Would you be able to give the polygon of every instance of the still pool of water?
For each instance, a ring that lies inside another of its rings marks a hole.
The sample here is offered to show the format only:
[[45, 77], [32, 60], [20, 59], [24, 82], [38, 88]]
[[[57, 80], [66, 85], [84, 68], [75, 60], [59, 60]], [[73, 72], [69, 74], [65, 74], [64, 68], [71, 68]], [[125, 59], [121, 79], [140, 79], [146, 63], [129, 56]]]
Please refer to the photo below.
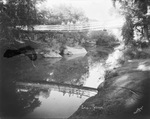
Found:
[[97, 92], [96, 88], [104, 79], [104, 68], [102, 64], [102, 59], [98, 57], [88, 56], [75, 56], [71, 57], [65, 57], [61, 59], [59, 58], [38, 59], [34, 62], [30, 61], [27, 57], [15, 57], [8, 59], [3, 58], [1, 65], [2, 69], [1, 74], [1, 102], [1, 106], [0, 115], [6, 117], [22, 117], [27, 118], [31, 117], [38, 118], [67, 118], [71, 116], [81, 105], [84, 101], [90, 97], [95, 95]]
[[52, 92], [51, 90], [50, 96], [48, 98], [42, 97], [44, 96], [39, 96], [39, 101], [41, 102], [41, 106], [36, 108], [34, 111], [27, 115], [27, 117], [44, 118], [42, 117], [49, 118], [67, 118], [73, 114], [78, 108], [88, 97], [84, 96], [81, 98], [77, 97], [77, 95], [71, 95], [71, 96], [68, 94], [64, 95], [60, 92], [53, 90]]

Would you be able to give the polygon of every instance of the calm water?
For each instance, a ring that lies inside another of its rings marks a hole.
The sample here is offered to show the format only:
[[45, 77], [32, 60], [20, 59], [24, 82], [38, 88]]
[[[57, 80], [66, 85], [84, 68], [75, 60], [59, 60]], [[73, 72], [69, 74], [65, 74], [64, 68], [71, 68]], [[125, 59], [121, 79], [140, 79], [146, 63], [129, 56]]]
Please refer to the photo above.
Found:
[[[0, 103], [1, 107], [0, 114], [7, 117], [22, 117], [26, 118], [30, 117], [41, 118], [67, 118], [73, 114], [85, 100], [97, 93], [98, 92], [92, 88], [96, 88], [104, 79], [103, 74], [104, 76], [104, 69], [102, 65], [103, 59], [99, 57], [90, 55], [86, 56], [82, 55], [76, 55], [71, 57], [57, 58], [45, 58], [47, 59], [40, 58], [33, 62], [26, 57], [22, 56], [19, 56], [7, 59], [3, 58], [0, 65], [2, 67], [0, 76], [1, 80], [0, 79], [1, 93], [1, 99]], [[89, 88], [83, 88], [85, 87], [91, 87]]]

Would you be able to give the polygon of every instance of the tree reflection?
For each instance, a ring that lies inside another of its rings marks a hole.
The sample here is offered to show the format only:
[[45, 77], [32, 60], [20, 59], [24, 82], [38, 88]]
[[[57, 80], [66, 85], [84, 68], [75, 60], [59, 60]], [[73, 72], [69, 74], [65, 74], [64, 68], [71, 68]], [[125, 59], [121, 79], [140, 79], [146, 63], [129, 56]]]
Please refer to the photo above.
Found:
[[2, 94], [0, 95], [2, 95], [1, 100], [1, 116], [4, 117], [22, 117], [26, 115], [28, 113], [33, 111], [36, 107], [40, 106], [41, 102], [39, 100], [36, 96], [37, 95], [39, 95], [40, 90], [34, 89], [32, 89], [26, 92], [21, 92], [17, 90], [16, 89], [15, 83], [6, 81], [2, 81], [3, 83], [1, 90]]
[[84, 57], [79, 57], [81, 58], [76, 58], [71, 60], [57, 63], [54, 69], [54, 72], [52, 76], [51, 77], [53, 80], [54, 78], [56, 82], [71, 84], [76, 85], [80, 85], [84, 83], [85, 82], [85, 78], [81, 78], [82, 76], [83, 75], [88, 73], [88, 62], [86, 57], [82, 58]]

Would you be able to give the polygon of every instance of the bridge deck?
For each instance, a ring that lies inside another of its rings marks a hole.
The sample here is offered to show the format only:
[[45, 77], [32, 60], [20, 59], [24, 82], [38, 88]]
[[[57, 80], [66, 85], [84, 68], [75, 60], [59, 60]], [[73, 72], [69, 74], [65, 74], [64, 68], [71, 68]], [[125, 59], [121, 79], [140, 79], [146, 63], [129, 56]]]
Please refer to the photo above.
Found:
[[92, 24], [87, 23], [85, 24], [79, 24], [63, 25], [36, 25], [31, 28], [27, 27], [23, 27], [22, 30], [28, 31], [26, 30], [33, 31], [39, 31], [44, 32], [51, 31], [66, 32], [82, 32], [91, 30], [95, 31], [96, 30], [111, 29], [116, 29], [121, 28], [121, 25], [119, 24], [117, 25], [112, 23], [112, 25], [107, 26], [105, 25], [96, 23]]

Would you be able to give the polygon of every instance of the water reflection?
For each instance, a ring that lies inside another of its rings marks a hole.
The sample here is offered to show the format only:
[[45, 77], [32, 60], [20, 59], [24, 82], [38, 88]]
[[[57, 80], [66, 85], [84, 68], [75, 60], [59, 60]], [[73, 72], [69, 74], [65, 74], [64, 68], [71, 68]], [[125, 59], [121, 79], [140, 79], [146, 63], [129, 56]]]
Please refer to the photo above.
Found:
[[[68, 95], [63, 96], [61, 92], [53, 91], [51, 91], [51, 95], [46, 101], [44, 98], [40, 97], [41, 102], [43, 102], [41, 107], [36, 109], [34, 112], [34, 113], [38, 113], [38, 112], [42, 113], [42, 112], [47, 114], [45, 115], [43, 115], [41, 114], [41, 117], [46, 116], [44, 117], [59, 118], [66, 118], [72, 115], [78, 108], [87, 98], [86, 96], [82, 97], [82, 99], [78, 99], [80, 98], [76, 97], [76, 95], [71, 95], [70, 97], [70, 94]], [[49, 107], [52, 107], [54, 108], [51, 108], [49, 111]], [[38, 115], [36, 116], [38, 117], [40, 114]], [[48, 109], [45, 109], [46, 108]], [[45, 110], [47, 111], [44, 111]]]
[[[27, 117], [34, 118], [67, 118], [73, 114], [78, 108], [87, 98], [96, 94], [96, 90], [94, 91], [80, 89], [66, 86], [62, 86], [54, 84], [44, 84], [30, 83], [26, 83], [21, 82], [17, 83], [18, 88], [17, 89], [18, 93], [27, 92], [25, 93], [30, 93], [30, 91], [33, 87], [37, 89], [42, 89], [39, 94], [35, 96], [41, 103], [39, 107], [38, 107], [32, 112], [26, 115], [26, 119]], [[46, 91], [43, 91], [44, 90]]]
[[17, 117], [19, 118], [24, 116], [30, 112], [32, 112], [36, 107], [40, 106], [41, 103], [38, 98], [34, 97], [39, 94], [39, 90], [35, 89], [32, 89], [28, 92], [22, 92], [17, 93], [16, 87], [15, 84], [11, 83], [4, 84], [7, 82], [3, 82], [2, 84], [3, 84], [1, 88], [1, 105], [0, 116], [5, 117], [10, 117], [8, 118]]
[[100, 85], [99, 84], [103, 82], [104, 80], [105, 69], [103, 65], [102, 61], [98, 60], [99, 61], [94, 61], [94, 63], [92, 57], [88, 57], [88, 62], [89, 66], [88, 77], [87, 75], [86, 80], [84, 86], [86, 86], [96, 88]]
[[59, 62], [56, 63], [54, 67], [53, 72], [49, 72], [50, 75], [49, 76], [47, 80], [51, 81], [53, 80], [57, 82], [70, 84], [79, 85], [83, 85], [83, 83], [86, 82], [81, 80], [82, 75], [88, 72], [88, 62], [87, 57], [78, 57], [72, 56], [75, 58], [71, 59], [71, 56], [69, 59], [67, 58], [66, 57]]
[[0, 79], [2, 85], [0, 85], [1, 93], [1, 97], [2, 103], [1, 105], [0, 116], [27, 117], [35, 117], [40, 118], [44, 117], [53, 118], [64, 118], [68, 117], [73, 114], [84, 101], [88, 98], [96, 94], [96, 90], [91, 88], [87, 88], [84, 86], [96, 88], [103, 80], [104, 69], [102, 65], [102, 61], [100, 57], [86, 56], [78, 56], [66, 58], [58, 59], [60, 58], [39, 59], [35, 61], [33, 67], [32, 61], [27, 58], [23, 56], [19, 57], [14, 57], [10, 59], [3, 59], [1, 65], [2, 69]]
[[85, 83], [84, 86], [86, 86], [96, 88], [100, 85], [99, 84], [103, 82], [104, 80], [104, 76], [105, 72], [104, 71], [104, 66], [103, 68], [102, 64], [98, 64], [93, 68], [89, 67], [89, 74], [88, 78], [87, 78]]
[[83, 97], [82, 99], [78, 98], [74, 95], [75, 96], [71, 95], [69, 98], [69, 95], [67, 95], [63, 96], [61, 92], [55, 91], [51, 91], [51, 94], [47, 99], [42, 97], [41, 95], [39, 98], [39, 100], [42, 102], [40, 107], [36, 108], [33, 112], [26, 116], [28, 117], [41, 118], [45, 117], [43, 118], [67, 118], [73, 114], [78, 108], [87, 98], [88, 97]]

